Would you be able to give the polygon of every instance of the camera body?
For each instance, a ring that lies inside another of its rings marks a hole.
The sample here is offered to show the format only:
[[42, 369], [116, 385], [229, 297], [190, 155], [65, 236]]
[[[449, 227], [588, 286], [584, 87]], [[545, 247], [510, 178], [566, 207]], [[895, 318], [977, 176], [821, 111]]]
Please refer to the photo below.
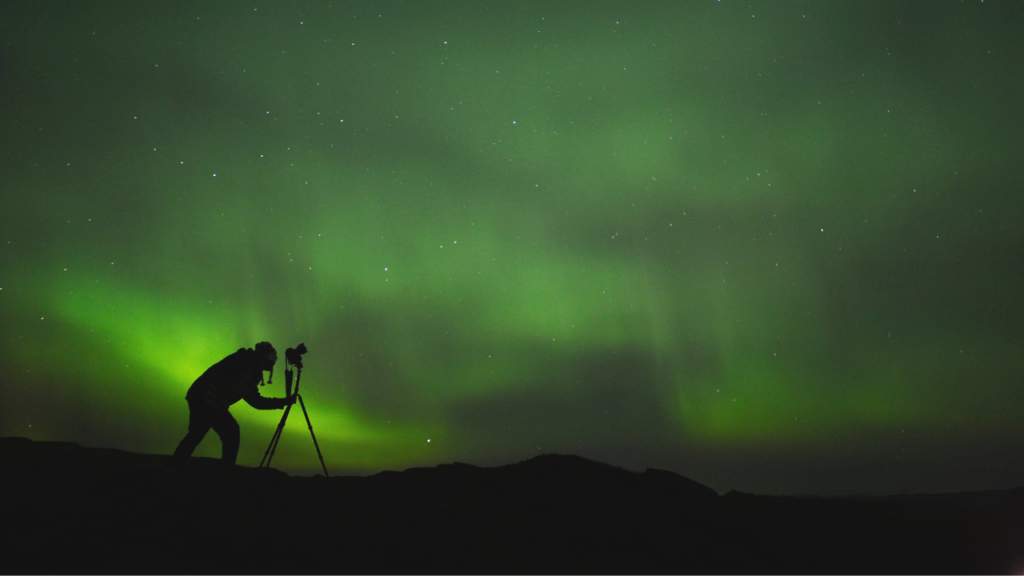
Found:
[[286, 359], [288, 363], [297, 367], [301, 370], [303, 366], [302, 363], [302, 355], [307, 354], [307, 349], [303, 343], [301, 343], [295, 348], [288, 348], [285, 353]]

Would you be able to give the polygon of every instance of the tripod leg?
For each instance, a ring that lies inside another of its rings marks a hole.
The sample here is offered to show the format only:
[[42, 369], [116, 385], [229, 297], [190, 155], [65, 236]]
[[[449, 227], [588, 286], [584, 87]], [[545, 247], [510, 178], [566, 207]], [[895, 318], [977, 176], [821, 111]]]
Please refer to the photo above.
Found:
[[323, 468], [325, 473], [325, 477], [330, 478], [326, 468], [323, 457], [318, 445], [308, 414], [301, 396], [298, 395], [299, 402], [304, 414], [313, 441]]
[[281, 429], [280, 424], [276, 429], [273, 436], [258, 467], [263, 467], [272, 449], [278, 440]]
[[291, 408], [291, 404], [285, 408], [283, 416], [279, 424], [259, 466], [259, 467], [263, 467], [264, 459], [266, 462], [266, 466], [269, 467], [275, 452], [276, 452], [276, 448], [282, 433]]
[[272, 449], [276, 444], [280, 435], [282, 428], [280, 425], [276, 428], [273, 436], [258, 467], [263, 467]]

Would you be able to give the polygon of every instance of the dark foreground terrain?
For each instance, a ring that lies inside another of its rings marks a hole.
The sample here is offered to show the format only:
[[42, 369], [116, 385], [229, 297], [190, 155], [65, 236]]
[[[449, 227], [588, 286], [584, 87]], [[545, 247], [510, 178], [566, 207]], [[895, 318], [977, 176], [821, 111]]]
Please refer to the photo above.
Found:
[[455, 464], [359, 477], [290, 477], [280, 471], [239, 467], [226, 471], [214, 460], [195, 458], [185, 470], [164, 469], [168, 457], [4, 437], [0, 442], [4, 492], [0, 508], [3, 573], [809, 573], [1010, 573], [1024, 569], [1024, 489], [973, 493], [857, 499], [769, 497], [730, 492], [724, 496], [674, 473], [654, 470], [636, 473], [573, 456], [548, 455], [494, 469]]

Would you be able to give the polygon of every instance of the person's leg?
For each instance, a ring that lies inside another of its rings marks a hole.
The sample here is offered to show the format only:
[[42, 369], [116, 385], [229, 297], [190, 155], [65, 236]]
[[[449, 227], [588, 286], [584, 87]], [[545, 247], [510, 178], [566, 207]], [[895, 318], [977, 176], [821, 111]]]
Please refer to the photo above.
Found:
[[220, 437], [222, 444], [222, 461], [226, 464], [235, 464], [239, 448], [240, 440], [240, 429], [238, 424], [227, 409], [218, 412], [216, 417], [211, 423], [214, 430]]
[[211, 427], [211, 420], [209, 412], [204, 405], [197, 403], [189, 402], [190, 413], [188, 431], [187, 435], [181, 440], [174, 453], [172, 459], [180, 462], [190, 457], [194, 450], [201, 442]]

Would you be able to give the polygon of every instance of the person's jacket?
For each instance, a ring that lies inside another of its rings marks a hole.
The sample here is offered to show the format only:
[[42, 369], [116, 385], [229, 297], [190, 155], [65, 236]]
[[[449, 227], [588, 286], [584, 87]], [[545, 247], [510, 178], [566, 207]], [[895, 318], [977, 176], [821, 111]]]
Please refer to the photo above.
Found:
[[225, 409], [243, 399], [254, 408], [263, 410], [270, 409], [281, 409], [287, 404], [284, 398], [267, 398], [260, 395], [259, 384], [262, 379], [262, 372], [260, 368], [260, 358], [253, 349], [242, 348], [209, 368], [192, 384], [187, 393], [186, 398], [191, 401], [204, 401], [219, 409]]

